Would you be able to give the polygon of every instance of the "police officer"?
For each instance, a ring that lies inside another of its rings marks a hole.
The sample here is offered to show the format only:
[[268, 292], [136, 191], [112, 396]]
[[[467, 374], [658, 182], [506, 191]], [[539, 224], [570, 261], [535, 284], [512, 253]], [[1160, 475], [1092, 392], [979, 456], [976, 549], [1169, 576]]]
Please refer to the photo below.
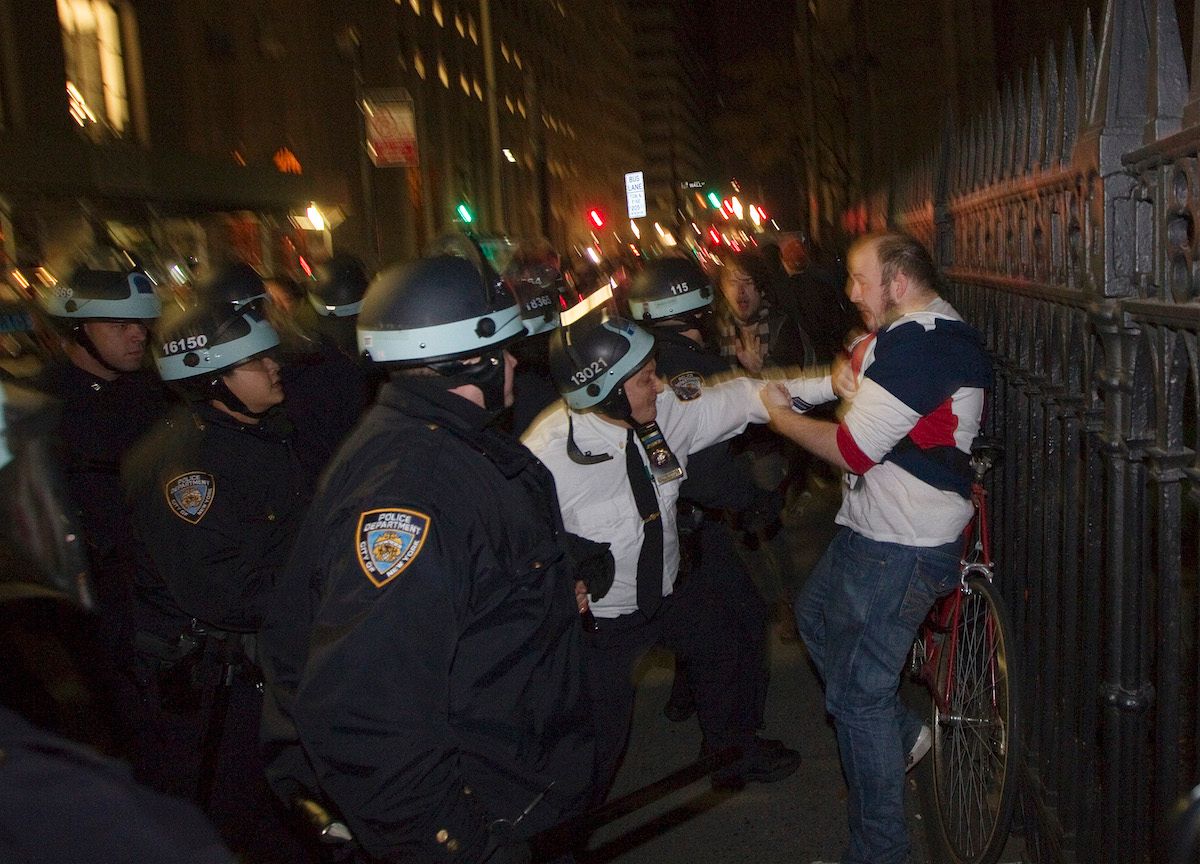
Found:
[[117, 698], [123, 704], [118, 716], [132, 720], [137, 699], [132, 679], [134, 543], [119, 480], [120, 460], [168, 409], [169, 397], [155, 377], [144, 368], [147, 344], [162, 307], [150, 278], [139, 270], [98, 270], [80, 267], [64, 281], [49, 287], [39, 298], [60, 341], [62, 355], [27, 383], [61, 402], [57, 431], [63, 470], [87, 542], [96, 614], [105, 622], [102, 637], [105, 658], [118, 672], [115, 682]]
[[558, 326], [565, 283], [557, 264], [557, 256], [545, 241], [536, 243], [519, 246], [504, 274], [504, 279], [518, 301], [528, 337], [514, 346], [513, 351], [518, 361], [514, 384], [514, 405], [512, 411], [512, 428], [515, 435], [521, 435], [543, 410], [559, 398], [550, 376], [548, 362], [548, 347], [550, 335]]
[[140, 671], [155, 715], [150, 737], [160, 750], [147, 780], [163, 791], [197, 800], [208, 812], [232, 847], [256, 860], [304, 860], [303, 853], [276, 817], [257, 743], [261, 705], [253, 639], [271, 603], [279, 571], [288, 554], [313, 486], [312, 476], [293, 452], [288, 425], [277, 408], [283, 400], [278, 364], [271, 354], [280, 342], [257, 301], [238, 307], [225, 303], [198, 305], [166, 324], [155, 346], [160, 376], [189, 400], [130, 454], [122, 474], [140, 550], [137, 604]]
[[525, 334], [519, 309], [501, 281], [485, 277], [479, 263], [445, 253], [382, 272], [368, 290], [358, 322], [359, 346], [392, 376], [328, 469], [286, 573], [267, 639], [270, 692], [265, 736], [274, 755], [272, 780], [280, 796], [313, 795], [345, 819], [357, 843], [373, 860], [491, 862], [529, 860], [524, 838], [578, 811], [589, 799], [593, 739], [582, 680], [576, 580], [568, 565], [551, 476], [529, 451], [490, 424], [512, 397], [513, 358], [505, 348]]
[[[680, 532], [688, 534], [683, 545], [688, 566], [687, 578], [702, 581], [705, 589], [719, 594], [737, 625], [733, 638], [741, 639], [745, 666], [739, 674], [756, 683], [754, 703], [756, 728], [763, 728], [768, 672], [766, 653], [767, 608], [736, 550], [734, 537], [721, 518], [725, 511], [744, 513], [751, 511], [760, 497], [747, 460], [735, 458], [725, 441], [690, 455], [688, 473], [680, 488]], [[712, 283], [693, 261], [683, 258], [664, 258], [652, 261], [633, 279], [628, 297], [631, 318], [649, 329], [656, 341], [658, 371], [680, 401], [702, 400], [706, 387], [730, 376], [730, 364], [704, 342], [715, 292]], [[671, 696], [663, 712], [672, 720], [683, 720], [695, 710], [687, 680], [686, 666], [677, 659], [676, 674]]]
[[0, 681], [0, 860], [38, 864], [60, 864], [67, 861], [170, 861], [185, 864], [232, 864], [233, 859], [201, 815], [190, 804], [157, 794], [133, 781], [128, 766], [113, 757], [111, 684], [97, 663], [103, 624], [88, 612], [93, 598], [80, 525], [64, 495], [66, 484], [48, 446], [56, 424], [48, 397], [6, 385], [0, 387], [0, 655], [6, 659]]
[[[551, 370], [566, 404], [543, 416], [523, 440], [554, 474], [566, 529], [592, 540], [610, 543], [615, 560], [615, 583], [605, 598], [590, 597], [596, 628], [585, 635], [593, 710], [597, 726], [597, 787], [606, 794], [614, 777], [630, 731], [634, 696], [631, 669], [653, 644], [661, 644], [688, 660], [705, 747], [714, 750], [737, 747], [740, 759], [714, 781], [736, 788], [748, 781], [774, 781], [790, 775], [800, 762], [797, 753], [759, 741], [755, 734], [753, 685], [738, 673], [742, 663], [737, 642], [724, 637], [730, 628], [724, 608], [710, 602], [705, 592], [674, 588], [680, 558], [675, 508], [690, 455], [742, 431], [749, 422], [764, 422], [766, 414], [754, 406], [761, 383], [737, 378], [704, 390], [703, 398], [684, 401], [662, 386], [656, 374], [653, 335], [601, 305], [556, 332], [551, 343]], [[831, 398], [817, 382], [795, 381], [788, 385], [810, 400]]]
[[311, 435], [321, 450], [321, 466], [325, 464], [373, 400], [383, 377], [358, 358], [355, 330], [357, 318], [369, 281], [364, 264], [354, 256], [338, 253], [316, 268], [313, 280], [304, 283], [305, 299], [297, 303], [293, 315], [294, 323], [308, 340], [303, 350], [286, 352], [282, 378], [286, 401], [286, 410], [300, 428]]

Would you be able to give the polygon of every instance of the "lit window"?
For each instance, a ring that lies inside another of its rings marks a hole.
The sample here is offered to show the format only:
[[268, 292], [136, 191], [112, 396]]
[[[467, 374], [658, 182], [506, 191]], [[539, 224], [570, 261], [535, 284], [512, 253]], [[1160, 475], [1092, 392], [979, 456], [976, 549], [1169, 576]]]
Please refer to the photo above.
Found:
[[511, 96], [507, 94], [505, 96], [505, 103], [506, 107], [510, 114], [515, 113], [515, 107]]
[[514, 61], [518, 69], [523, 69], [522, 60], [518, 52], [514, 50], [513, 53]]
[[454, 27], [461, 38], [465, 35], [465, 29], [463, 20], [460, 14], [456, 12], [454, 16]]
[[415, 14], [419, 16], [421, 13], [421, 7], [420, 0], [409, 0], [409, 4]]
[[444, 26], [444, 21], [441, 3], [437, 0], [433, 0], [432, 7], [432, 13], [436, 23], [440, 26]]
[[477, 76], [473, 76], [472, 85], [473, 92], [478, 100], [482, 102], [483, 96], [483, 91], [479, 80]]
[[57, 0], [65, 58], [69, 110], [74, 120], [95, 138], [123, 134], [129, 121], [129, 112], [119, 14], [114, 3], [97, 0]]
[[477, 45], [479, 44], [479, 38], [475, 20], [472, 14], [469, 13], [467, 21], [468, 33], [472, 42]]
[[503, 41], [501, 41], [500, 46], [501, 53], [503, 58], [506, 62], [510, 62], [510, 53], [507, 44]]
[[413, 64], [414, 69], [422, 80], [425, 80], [426, 76], [426, 69], [423, 56], [420, 50], [416, 50], [414, 53]]
[[443, 58], [439, 56], [437, 65], [438, 69], [438, 75], [439, 79], [445, 88], [449, 89], [449, 74]]
[[468, 79], [465, 73], [460, 73], [459, 78], [459, 85], [465, 95], [470, 95], [470, 87]]
[[517, 102], [518, 111], [523, 118], [527, 118], [527, 113], [525, 105], [521, 99], [518, 99]]

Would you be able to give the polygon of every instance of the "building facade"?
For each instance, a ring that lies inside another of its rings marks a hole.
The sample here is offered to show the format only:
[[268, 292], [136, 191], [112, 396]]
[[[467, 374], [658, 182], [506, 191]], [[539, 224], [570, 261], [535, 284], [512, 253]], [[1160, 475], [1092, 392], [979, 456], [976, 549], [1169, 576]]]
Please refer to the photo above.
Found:
[[[107, 241], [173, 262], [237, 255], [269, 271], [300, 272], [335, 248], [359, 254], [374, 266], [416, 256], [434, 237], [450, 229], [549, 238], [557, 245], [588, 238], [587, 211], [595, 206], [614, 210], [622, 200], [622, 176], [638, 161], [641, 137], [624, 7], [615, 2], [575, 4], [553, 0], [348, 0], [336, 4], [275, 0], [0, 0], [0, 230], [3, 265], [65, 263], [87, 245]], [[364, 148], [381, 131], [404, 154], [398, 167], [373, 164], [384, 151]]]

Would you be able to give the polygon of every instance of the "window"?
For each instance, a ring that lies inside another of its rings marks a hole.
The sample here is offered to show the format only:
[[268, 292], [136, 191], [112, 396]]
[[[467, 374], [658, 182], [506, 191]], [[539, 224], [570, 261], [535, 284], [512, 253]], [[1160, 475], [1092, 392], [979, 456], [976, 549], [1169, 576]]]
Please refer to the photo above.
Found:
[[129, 108], [126, 84], [125, 60], [121, 36], [120, 16], [116, 4], [102, 0], [57, 0], [66, 63], [67, 88], [71, 117], [95, 140], [124, 135], [129, 124]]
[[444, 27], [444, 19], [441, 4], [438, 0], [433, 0], [432, 7], [432, 14], [439, 27]]

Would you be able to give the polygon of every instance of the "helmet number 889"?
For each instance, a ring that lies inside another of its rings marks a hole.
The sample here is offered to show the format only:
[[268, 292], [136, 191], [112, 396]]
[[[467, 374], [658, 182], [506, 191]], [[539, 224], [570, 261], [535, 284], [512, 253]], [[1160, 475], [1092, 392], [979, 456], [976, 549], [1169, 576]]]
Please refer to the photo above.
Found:
[[602, 359], [598, 359], [571, 375], [571, 379], [574, 384], [578, 386], [586, 383], [602, 373], [608, 366], [607, 360]]

